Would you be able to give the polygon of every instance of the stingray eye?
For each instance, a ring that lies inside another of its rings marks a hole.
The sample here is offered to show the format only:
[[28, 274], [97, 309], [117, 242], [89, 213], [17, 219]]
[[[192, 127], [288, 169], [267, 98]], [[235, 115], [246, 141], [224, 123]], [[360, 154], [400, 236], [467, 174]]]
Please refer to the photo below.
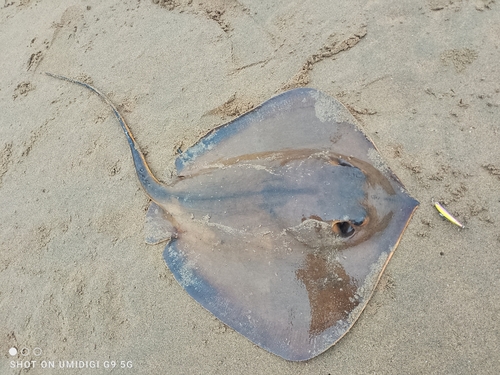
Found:
[[361, 217], [354, 220], [351, 220], [352, 225], [359, 227], [364, 225], [368, 223], [368, 217], [364, 216], [366, 217]]
[[349, 221], [334, 221], [332, 224], [332, 231], [339, 236], [345, 238], [352, 236], [354, 234], [355, 230], [354, 228]]

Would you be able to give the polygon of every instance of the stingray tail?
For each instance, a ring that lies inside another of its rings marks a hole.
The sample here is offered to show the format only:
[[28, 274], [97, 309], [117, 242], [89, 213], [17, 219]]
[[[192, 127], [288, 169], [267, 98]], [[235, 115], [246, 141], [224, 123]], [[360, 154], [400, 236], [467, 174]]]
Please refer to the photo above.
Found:
[[142, 186], [148, 195], [153, 201], [160, 202], [165, 200], [169, 195], [168, 188], [157, 180], [151, 171], [147, 163], [143, 154], [140, 149], [123, 117], [110, 99], [104, 94], [89, 84], [63, 76], [46, 72], [46, 75], [83, 86], [95, 93], [111, 107], [126, 137], [130, 147], [137, 175]]

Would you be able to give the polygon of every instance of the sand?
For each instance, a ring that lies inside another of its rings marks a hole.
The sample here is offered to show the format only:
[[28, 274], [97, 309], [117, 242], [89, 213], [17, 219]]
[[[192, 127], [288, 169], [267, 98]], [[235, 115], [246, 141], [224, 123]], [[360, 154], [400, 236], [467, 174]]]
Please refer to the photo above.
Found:
[[[5, 0], [0, 13], [0, 374], [9, 374], [443, 374], [500, 374], [500, 81], [500, 3], [491, 0], [293, 1], [202, 1], [197, 0], [151, 1], [77, 1]], [[168, 182], [177, 150], [189, 147], [203, 134], [290, 87], [313, 87], [337, 98], [348, 107], [379, 149], [382, 157], [420, 204], [370, 303], [355, 326], [337, 345], [307, 363], [290, 363], [259, 348], [206, 312], [177, 284], [162, 259], [162, 245], [149, 246], [144, 243], [143, 223], [148, 201], [135, 176], [127, 143], [108, 107], [88, 90], [43, 75], [46, 71], [89, 80], [120, 106], [157, 177]], [[467, 228], [462, 230], [439, 217], [431, 201], [440, 200]], [[23, 352], [10, 356], [12, 346]]]

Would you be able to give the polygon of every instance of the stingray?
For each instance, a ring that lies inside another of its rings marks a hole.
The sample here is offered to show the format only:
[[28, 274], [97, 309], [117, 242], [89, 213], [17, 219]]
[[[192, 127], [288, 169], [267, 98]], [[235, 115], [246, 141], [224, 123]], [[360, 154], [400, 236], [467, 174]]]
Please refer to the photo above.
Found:
[[418, 203], [407, 192], [399, 180], [385, 164], [373, 144], [360, 129], [350, 112], [337, 100], [317, 90], [306, 88], [295, 89], [281, 93], [232, 121], [210, 132], [176, 158], [177, 174], [169, 184], [162, 183], [154, 176], [128, 126], [116, 107], [104, 94], [84, 82], [49, 74], [57, 78], [82, 85], [98, 94], [111, 107], [123, 130], [130, 147], [139, 181], [152, 202], [147, 212], [145, 228], [146, 242], [152, 244], [168, 241], [163, 254], [165, 261], [178, 282], [194, 299], [224, 323], [243, 335], [260, 347], [287, 360], [302, 361], [315, 357], [336, 343], [353, 325], [367, 304]]

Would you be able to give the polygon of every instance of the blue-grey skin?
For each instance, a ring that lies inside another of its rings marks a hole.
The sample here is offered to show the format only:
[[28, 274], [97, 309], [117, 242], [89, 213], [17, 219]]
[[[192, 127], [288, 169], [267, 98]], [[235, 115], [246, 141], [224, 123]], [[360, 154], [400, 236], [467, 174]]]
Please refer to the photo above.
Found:
[[366, 305], [418, 202], [408, 195], [399, 181], [381, 160], [374, 146], [358, 128], [349, 112], [336, 100], [312, 89], [295, 89], [276, 96], [253, 110], [208, 134], [176, 159], [178, 174], [168, 186], [158, 181], [151, 172], [128, 126], [112, 102], [102, 93], [88, 84], [57, 75], [48, 75], [81, 85], [95, 92], [110, 105], [124, 132], [130, 147], [139, 181], [152, 202], [146, 218], [146, 237], [149, 244], [169, 240], [164, 252], [165, 261], [182, 287], [197, 301], [225, 323], [261, 347], [288, 360], [303, 361], [320, 354], [338, 341], [351, 327]]

